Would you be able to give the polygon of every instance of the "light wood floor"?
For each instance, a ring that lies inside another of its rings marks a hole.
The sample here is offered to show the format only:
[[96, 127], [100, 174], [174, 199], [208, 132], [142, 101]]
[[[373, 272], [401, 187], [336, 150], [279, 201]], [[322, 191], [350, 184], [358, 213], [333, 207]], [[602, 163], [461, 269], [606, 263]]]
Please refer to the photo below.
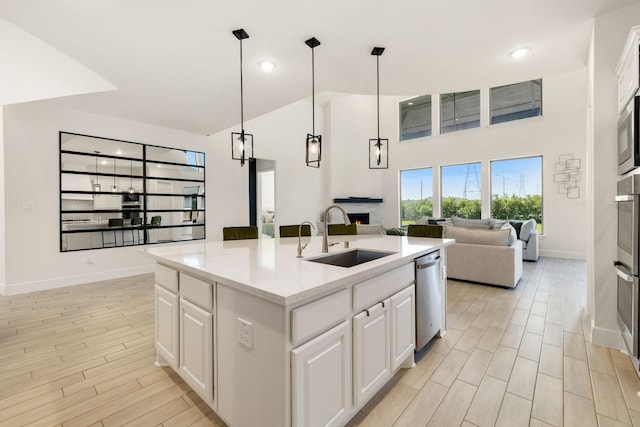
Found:
[[[350, 422], [349, 426], [528, 426], [607, 426], [640, 425], [640, 382], [628, 358], [619, 352], [585, 342], [581, 311], [586, 299], [586, 268], [584, 262], [544, 258], [536, 263], [525, 263], [525, 274], [515, 290], [451, 281], [448, 290], [448, 334], [434, 345], [413, 370], [403, 370]], [[0, 297], [0, 426], [101, 426], [124, 425], [151, 426], [225, 426], [172, 370], [154, 367], [153, 278], [147, 275], [10, 297]]]

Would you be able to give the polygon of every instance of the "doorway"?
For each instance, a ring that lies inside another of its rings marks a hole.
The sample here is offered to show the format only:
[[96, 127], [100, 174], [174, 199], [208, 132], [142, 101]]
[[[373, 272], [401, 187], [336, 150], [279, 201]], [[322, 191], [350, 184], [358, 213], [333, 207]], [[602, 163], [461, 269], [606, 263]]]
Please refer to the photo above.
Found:
[[275, 222], [275, 161], [264, 159], [255, 159], [255, 172], [250, 169], [250, 179], [249, 178], [250, 186], [254, 187], [255, 191], [250, 191], [250, 210], [251, 220], [258, 228], [260, 238], [274, 238], [276, 233]]

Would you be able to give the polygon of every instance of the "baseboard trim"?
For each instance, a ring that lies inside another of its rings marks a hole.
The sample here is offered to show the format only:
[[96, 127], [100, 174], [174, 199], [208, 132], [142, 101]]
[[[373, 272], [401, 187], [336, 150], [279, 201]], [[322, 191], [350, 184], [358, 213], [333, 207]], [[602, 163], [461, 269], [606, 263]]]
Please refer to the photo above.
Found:
[[58, 288], [120, 278], [143, 274], [152, 273], [156, 264], [152, 263], [150, 264], [125, 268], [92, 273], [68, 276], [36, 281], [0, 285], [0, 295], [8, 296]]
[[586, 253], [582, 252], [571, 251], [551, 250], [544, 250], [540, 249], [540, 256], [546, 257], [557, 258], [571, 259], [582, 260], [586, 260]]
[[622, 338], [619, 330], [613, 330], [606, 328], [599, 327], [595, 325], [592, 318], [591, 323], [591, 338], [593, 343], [616, 349], [621, 349], [621, 342]]

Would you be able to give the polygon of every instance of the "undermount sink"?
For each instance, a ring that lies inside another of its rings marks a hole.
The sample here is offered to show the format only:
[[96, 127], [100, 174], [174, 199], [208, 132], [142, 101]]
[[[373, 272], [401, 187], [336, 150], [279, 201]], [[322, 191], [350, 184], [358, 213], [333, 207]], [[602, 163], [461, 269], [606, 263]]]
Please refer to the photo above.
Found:
[[352, 267], [358, 265], [384, 257], [394, 254], [396, 252], [391, 252], [373, 251], [361, 249], [357, 249], [349, 251], [333, 254], [310, 259], [305, 259], [308, 261], [342, 267]]

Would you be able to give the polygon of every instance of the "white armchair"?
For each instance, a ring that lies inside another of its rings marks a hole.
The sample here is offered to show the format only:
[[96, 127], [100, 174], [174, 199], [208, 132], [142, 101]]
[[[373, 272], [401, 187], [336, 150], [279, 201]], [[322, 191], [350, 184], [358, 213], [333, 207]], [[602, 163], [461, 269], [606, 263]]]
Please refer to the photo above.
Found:
[[522, 241], [523, 251], [522, 249], [523, 260], [532, 261], [537, 261], [539, 257], [538, 235], [536, 226], [536, 222], [533, 218], [525, 221], [510, 221], [511, 225], [516, 229], [518, 235], [518, 239]]

